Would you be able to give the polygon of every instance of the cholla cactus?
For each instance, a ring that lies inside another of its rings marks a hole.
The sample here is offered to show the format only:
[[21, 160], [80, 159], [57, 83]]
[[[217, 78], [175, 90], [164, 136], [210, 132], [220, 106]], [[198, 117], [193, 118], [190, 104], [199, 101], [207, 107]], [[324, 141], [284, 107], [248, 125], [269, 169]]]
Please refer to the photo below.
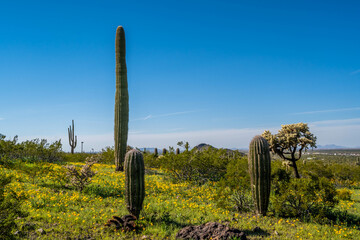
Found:
[[96, 172], [92, 171], [92, 166], [99, 161], [101, 157], [99, 154], [95, 154], [90, 157], [87, 158], [84, 166], [80, 169], [73, 165], [69, 165], [63, 167], [67, 170], [66, 174], [70, 183], [67, 185], [71, 185], [81, 192], [87, 185], [91, 183], [92, 177], [94, 177], [96, 173]]

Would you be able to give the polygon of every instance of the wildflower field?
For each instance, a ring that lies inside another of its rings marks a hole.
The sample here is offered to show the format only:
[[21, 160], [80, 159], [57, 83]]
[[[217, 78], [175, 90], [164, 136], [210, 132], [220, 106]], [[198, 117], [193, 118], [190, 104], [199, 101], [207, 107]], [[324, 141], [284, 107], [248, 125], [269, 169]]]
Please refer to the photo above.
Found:
[[[124, 201], [124, 172], [114, 172], [115, 165], [106, 164], [95, 164], [92, 169], [97, 172], [91, 183], [81, 192], [65, 187], [63, 182], [65, 178], [63, 166], [53, 163], [40, 163], [47, 166], [47, 171], [35, 176], [16, 168], [10, 168], [0, 167], [1, 173], [12, 177], [13, 181], [6, 186], [5, 192], [12, 190], [18, 195], [25, 199], [22, 206], [29, 216], [16, 219], [19, 229], [15, 234], [18, 238], [27, 239], [174, 239], [178, 230], [187, 225], [197, 225], [212, 221], [217, 221], [242, 230], [246, 232], [248, 239], [359, 239], [360, 233], [358, 226], [343, 223], [333, 224], [321, 224], [310, 221], [305, 222], [294, 218], [283, 218], [272, 216], [263, 217], [248, 213], [237, 212], [218, 207], [214, 198], [217, 193], [216, 184], [210, 181], [202, 185], [198, 185], [188, 182], [175, 183], [168, 178], [166, 173], [157, 169], [148, 169], [145, 177], [146, 187], [146, 194], [143, 210], [137, 223], [140, 228], [137, 232], [125, 233], [103, 225], [113, 216], [124, 216], [127, 212]], [[350, 200], [340, 200], [337, 209], [344, 210], [360, 217], [360, 189], [352, 189]], [[255, 227], [259, 227], [261, 231], [253, 231]], [[69, 163], [80, 166], [84, 163]]]

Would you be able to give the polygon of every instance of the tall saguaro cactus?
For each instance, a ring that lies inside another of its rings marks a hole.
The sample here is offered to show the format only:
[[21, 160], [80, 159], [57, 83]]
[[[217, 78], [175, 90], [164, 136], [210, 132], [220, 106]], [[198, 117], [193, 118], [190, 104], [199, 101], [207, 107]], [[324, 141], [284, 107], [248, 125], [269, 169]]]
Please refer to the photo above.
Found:
[[125, 171], [125, 196], [126, 206], [129, 212], [137, 218], [138, 218], [143, 205], [143, 201], [145, 196], [145, 182], [144, 178], [145, 170], [143, 156], [141, 152], [135, 149], [133, 149], [127, 153], [125, 157], [124, 165]]
[[249, 171], [251, 179], [251, 186], [252, 194], [256, 210], [256, 213], [265, 216], [268, 208], [269, 202], [271, 183], [271, 163], [270, 152], [268, 143], [265, 138], [259, 136], [255, 136], [252, 140], [249, 147], [248, 159]]
[[75, 136], [74, 131], [74, 120], [72, 120], [72, 126], [69, 126], [68, 130], [69, 144], [71, 148], [71, 154], [73, 154], [77, 144], [77, 136]]
[[114, 150], [115, 159], [116, 171], [123, 171], [124, 167], [123, 168], [124, 159], [126, 152], [128, 132], [129, 110], [129, 97], [128, 93], [127, 72], [125, 54], [125, 35], [123, 27], [119, 26], [116, 32], [115, 47], [116, 67], [115, 65], [116, 77], [115, 107], [114, 131], [115, 151]]

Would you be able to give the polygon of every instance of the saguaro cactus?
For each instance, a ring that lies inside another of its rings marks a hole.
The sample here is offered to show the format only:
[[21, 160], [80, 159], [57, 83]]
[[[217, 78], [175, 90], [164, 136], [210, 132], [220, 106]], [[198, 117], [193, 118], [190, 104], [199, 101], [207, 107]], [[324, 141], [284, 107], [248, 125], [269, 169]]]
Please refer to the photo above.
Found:
[[77, 144], [77, 136], [74, 135], [74, 120], [72, 120], [72, 126], [70, 125], [68, 129], [69, 144], [71, 148], [71, 154], [73, 154]]
[[176, 155], [179, 155], [180, 153], [180, 149], [178, 147], [176, 150]]
[[138, 218], [141, 210], [142, 210], [143, 202], [145, 194], [145, 186], [144, 175], [145, 171], [143, 157], [140, 151], [133, 149], [126, 154], [124, 163], [125, 171], [125, 196], [126, 206], [130, 214], [131, 214]]
[[156, 147], [154, 150], [154, 154], [157, 158], [158, 154], [158, 149]]
[[271, 161], [269, 147], [268, 143], [265, 138], [259, 136], [255, 136], [252, 140], [249, 147], [248, 161], [250, 177], [251, 177], [251, 186], [252, 194], [256, 210], [256, 213], [265, 216], [266, 214], [269, 203], [270, 190], [271, 184]]
[[162, 154], [165, 155], [167, 152], [166, 148], [163, 148]]
[[127, 76], [127, 72], [125, 54], [125, 35], [123, 27], [119, 26], [116, 32], [115, 46], [116, 64], [115, 68], [116, 74], [116, 82], [115, 105], [114, 135], [115, 146], [114, 144], [115, 150], [114, 152], [115, 158], [116, 171], [123, 171], [123, 165], [124, 159], [126, 152], [128, 132], [129, 110], [129, 102]]

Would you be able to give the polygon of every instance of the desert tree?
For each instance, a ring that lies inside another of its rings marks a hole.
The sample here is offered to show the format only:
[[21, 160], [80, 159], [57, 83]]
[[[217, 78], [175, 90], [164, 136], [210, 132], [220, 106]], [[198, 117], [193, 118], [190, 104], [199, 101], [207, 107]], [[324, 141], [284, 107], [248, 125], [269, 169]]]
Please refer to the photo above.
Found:
[[296, 163], [300, 159], [302, 155], [307, 149], [316, 147], [316, 138], [309, 130], [309, 126], [305, 123], [295, 123], [297, 124], [282, 125], [282, 127], [277, 134], [272, 134], [267, 129], [262, 135], [268, 142], [271, 151], [276, 154], [282, 159], [287, 162], [289, 166], [293, 168], [296, 178], [300, 178]]

